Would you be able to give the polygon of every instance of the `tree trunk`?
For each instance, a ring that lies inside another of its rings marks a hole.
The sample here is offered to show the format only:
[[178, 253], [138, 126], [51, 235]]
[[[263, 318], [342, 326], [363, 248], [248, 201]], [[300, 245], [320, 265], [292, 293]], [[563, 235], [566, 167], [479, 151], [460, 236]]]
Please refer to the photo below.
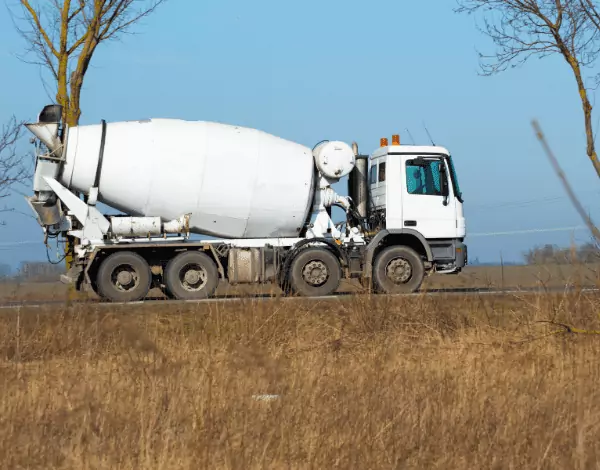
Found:
[[[63, 124], [68, 126], [73, 127], [78, 125], [80, 116], [79, 101], [80, 88], [75, 100], [73, 100], [73, 93], [69, 94], [67, 82], [67, 69], [68, 57], [66, 54], [59, 61], [58, 85], [57, 100], [58, 104], [63, 105]], [[77, 244], [78, 240], [74, 237], [67, 234], [65, 246], [65, 263], [67, 271], [73, 267], [73, 247]], [[68, 290], [68, 299], [74, 299], [74, 290], [71, 285]]]
[[71, 89], [69, 107], [69, 114], [71, 123], [68, 125], [74, 126], [78, 126], [81, 114], [80, 103], [81, 90], [83, 79], [79, 77], [77, 73], [73, 73], [71, 80]]
[[578, 62], [570, 53], [563, 51], [563, 54], [574, 72], [583, 109], [584, 114], [585, 128], [587, 144], [587, 154], [599, 178], [600, 178], [600, 163], [595, 148], [592, 120], [592, 106], [589, 100], [587, 92], [582, 77], [580, 66]]
[[68, 58], [65, 54], [65, 56], [59, 58], [58, 73], [57, 93], [56, 98], [57, 103], [63, 107], [62, 113], [63, 123], [68, 123], [69, 119], [68, 113], [69, 105], [69, 98], [67, 82]]

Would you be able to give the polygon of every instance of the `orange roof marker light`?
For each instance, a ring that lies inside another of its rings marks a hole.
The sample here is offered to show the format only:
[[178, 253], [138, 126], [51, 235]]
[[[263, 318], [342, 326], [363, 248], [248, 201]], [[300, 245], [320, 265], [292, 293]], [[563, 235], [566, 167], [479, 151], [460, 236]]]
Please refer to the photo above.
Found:
[[383, 147], [387, 147], [388, 145], [388, 139], [386, 138], [381, 138], [380, 142], [380, 146]]
[[392, 145], [397, 146], [401, 145], [400, 144], [400, 135], [398, 134], [394, 134], [392, 138]]

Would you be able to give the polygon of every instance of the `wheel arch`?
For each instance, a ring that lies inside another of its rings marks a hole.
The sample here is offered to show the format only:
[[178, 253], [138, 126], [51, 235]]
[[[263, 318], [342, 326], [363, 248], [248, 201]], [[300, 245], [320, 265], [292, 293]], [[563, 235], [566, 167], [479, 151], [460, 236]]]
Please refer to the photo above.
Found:
[[314, 247], [324, 248], [330, 251], [339, 259], [342, 269], [346, 268], [349, 264], [348, 260], [348, 256], [336, 243], [331, 240], [323, 238], [308, 238], [310, 239], [305, 239], [299, 242], [290, 249], [286, 255], [283, 264], [279, 273], [279, 278], [280, 282], [284, 282], [288, 275], [292, 264], [295, 258], [306, 248], [310, 248], [312, 243], [316, 244]]
[[429, 262], [433, 262], [433, 253], [431, 247], [423, 235], [416, 230], [408, 229], [393, 229], [389, 230], [382, 230], [371, 240], [366, 249], [365, 254], [365, 261], [363, 267], [363, 278], [372, 279], [373, 267], [373, 261], [378, 253], [383, 249], [389, 246], [398, 246], [402, 245], [407, 246], [413, 249], [422, 256], [425, 261]]

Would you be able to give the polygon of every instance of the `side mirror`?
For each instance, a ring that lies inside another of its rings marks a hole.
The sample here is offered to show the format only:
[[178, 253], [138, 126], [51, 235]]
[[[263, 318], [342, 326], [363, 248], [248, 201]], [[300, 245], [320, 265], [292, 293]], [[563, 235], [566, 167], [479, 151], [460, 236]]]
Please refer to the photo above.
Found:
[[440, 184], [441, 194], [444, 198], [444, 205], [448, 205], [449, 189], [449, 182], [447, 173], [445, 165], [443, 161], [438, 162], [438, 169], [440, 177]]
[[438, 169], [440, 176], [440, 181], [441, 191], [443, 196], [449, 196], [449, 184], [446, 169], [443, 161], [438, 162]]

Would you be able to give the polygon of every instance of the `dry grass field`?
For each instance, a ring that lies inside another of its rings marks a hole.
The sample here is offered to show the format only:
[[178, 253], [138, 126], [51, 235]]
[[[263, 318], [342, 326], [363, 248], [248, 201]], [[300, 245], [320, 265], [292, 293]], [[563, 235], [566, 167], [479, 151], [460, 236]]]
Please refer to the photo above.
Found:
[[467, 288], [471, 287], [486, 288], [528, 288], [532, 287], [547, 288], [561, 288], [565, 286], [576, 286], [595, 287], [600, 286], [600, 264], [577, 264], [563, 265], [553, 264], [555, 265], [503, 266], [482, 267], [476, 266], [467, 267], [460, 275], [432, 275], [425, 284], [425, 288]]
[[557, 322], [588, 330], [600, 330], [600, 295], [573, 291], [567, 294], [488, 296], [347, 297], [337, 301], [259, 302], [253, 299], [196, 305], [158, 304], [104, 308], [92, 304], [2, 311], [0, 323], [0, 467], [10, 469], [414, 469], [588, 469], [600, 467], [600, 337], [592, 332], [570, 333]]

